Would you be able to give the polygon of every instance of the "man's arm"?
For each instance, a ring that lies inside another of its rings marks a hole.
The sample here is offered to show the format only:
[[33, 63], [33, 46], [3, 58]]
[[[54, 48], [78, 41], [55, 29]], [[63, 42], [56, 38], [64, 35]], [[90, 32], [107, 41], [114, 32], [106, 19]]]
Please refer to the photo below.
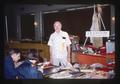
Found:
[[70, 53], [71, 49], [70, 51], [70, 45], [68, 45], [67, 48], [67, 59], [69, 63], [71, 60]]
[[70, 55], [71, 51], [70, 44], [71, 46], [71, 41], [70, 41], [68, 33], [66, 33], [66, 37], [67, 49], [67, 58], [68, 62], [71, 62], [71, 58]]
[[49, 52], [50, 50], [50, 63], [52, 63], [52, 47], [50, 45], [49, 49], [50, 47]]
[[52, 36], [51, 34], [48, 42], [48, 43], [50, 56], [50, 63], [52, 63], [52, 46], [51, 48], [52, 44]]
[[16, 62], [14, 63], [15, 67], [16, 68], [20, 66], [24, 61], [20, 61], [22, 62]]

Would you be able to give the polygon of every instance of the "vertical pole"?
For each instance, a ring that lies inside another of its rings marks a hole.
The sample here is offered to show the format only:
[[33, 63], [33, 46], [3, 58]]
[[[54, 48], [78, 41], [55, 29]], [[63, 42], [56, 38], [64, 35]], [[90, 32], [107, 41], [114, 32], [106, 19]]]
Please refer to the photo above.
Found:
[[101, 14], [100, 15], [100, 19], [104, 28], [105, 31], [106, 29], [104, 23], [102, 19]]
[[88, 37], [85, 39], [85, 41], [83, 47], [84, 47], [87, 41]]
[[17, 34], [18, 32], [17, 39], [20, 40], [21, 40], [21, 16], [19, 14], [17, 17]]
[[[83, 48], [85, 45], [88, 39], [88, 37], [85, 40], [84, 44], [83, 44]], [[95, 14], [95, 4], [94, 4], [94, 14]], [[91, 31], [91, 28], [90, 28], [90, 31]], [[92, 20], [92, 21], [94, 21]], [[93, 18], [92, 19], [93, 19]], [[93, 24], [93, 23], [92, 24]], [[90, 38], [91, 38], [91, 37]]]
[[115, 19], [115, 9], [113, 5], [109, 6], [111, 7], [111, 17], [110, 15], [111, 21], [111, 35], [114, 34], [115, 34], [115, 20], [111, 19], [114, 17]]
[[6, 38], [7, 44], [9, 40], [8, 37], [8, 27], [7, 20], [7, 16], [5, 16], [5, 20], [6, 30]]
[[39, 16], [40, 14], [39, 18], [40, 16], [40, 23], [39, 21], [40, 27], [39, 26], [40, 30], [39, 28], [40, 31], [40, 39], [42, 44], [42, 32], [43, 34], [42, 29], [42, 14], [41, 10]]

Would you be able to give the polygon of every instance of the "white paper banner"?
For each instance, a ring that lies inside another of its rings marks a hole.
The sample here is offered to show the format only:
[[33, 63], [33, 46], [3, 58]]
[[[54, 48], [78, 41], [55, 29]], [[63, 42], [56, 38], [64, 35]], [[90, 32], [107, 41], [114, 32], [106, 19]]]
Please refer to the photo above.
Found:
[[110, 33], [109, 31], [86, 31], [86, 37], [109, 37]]

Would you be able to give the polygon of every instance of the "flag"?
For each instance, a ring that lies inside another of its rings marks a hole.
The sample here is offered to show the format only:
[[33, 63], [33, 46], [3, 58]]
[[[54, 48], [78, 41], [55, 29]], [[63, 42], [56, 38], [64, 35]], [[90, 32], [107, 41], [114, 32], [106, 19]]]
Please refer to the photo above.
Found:
[[[97, 14], [95, 10], [95, 5], [94, 7], [94, 11], [92, 19], [92, 24], [90, 30], [91, 31], [100, 31], [101, 27], [100, 29], [101, 26], [100, 17], [99, 18], [99, 13]], [[94, 47], [98, 48], [102, 46], [103, 45], [103, 41], [102, 37], [90, 37], [90, 41], [93, 45]]]

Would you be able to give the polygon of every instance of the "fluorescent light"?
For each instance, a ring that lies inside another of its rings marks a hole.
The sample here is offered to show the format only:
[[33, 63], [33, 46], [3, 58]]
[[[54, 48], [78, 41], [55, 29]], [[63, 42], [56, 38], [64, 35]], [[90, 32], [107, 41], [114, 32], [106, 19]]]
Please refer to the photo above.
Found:
[[72, 9], [65, 9], [68, 11], [77, 10], [74, 8], [70, 8]]
[[45, 14], [50, 13], [55, 13], [59, 11], [56, 10], [54, 11], [44, 12]]

